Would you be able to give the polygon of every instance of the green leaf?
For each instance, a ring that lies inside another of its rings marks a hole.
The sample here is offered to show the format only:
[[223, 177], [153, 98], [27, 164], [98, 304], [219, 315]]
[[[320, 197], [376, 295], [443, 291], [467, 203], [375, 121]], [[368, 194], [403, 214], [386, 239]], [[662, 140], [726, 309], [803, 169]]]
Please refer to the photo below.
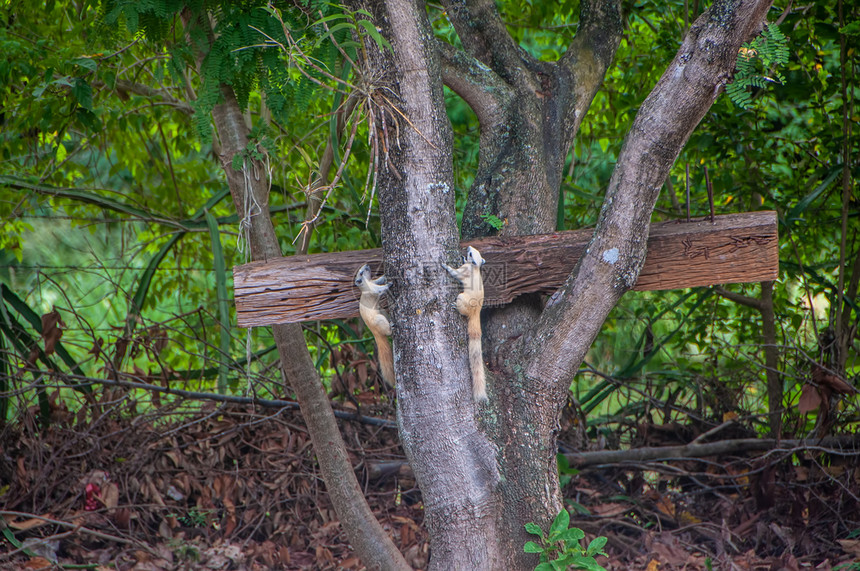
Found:
[[839, 29], [839, 33], [845, 35], [849, 35], [856, 36], [860, 35], [860, 20], [849, 23], [846, 25]]
[[[3, 319], [0, 323], [0, 330], [16, 349], [22, 359], [27, 359], [31, 349], [35, 349], [42, 361], [48, 364], [51, 369], [60, 372], [51, 359], [47, 357], [38, 345], [37, 340], [33, 339], [21, 324], [6, 311], [5, 304], [0, 303], [0, 315]], [[40, 421], [43, 426], [49, 426], [51, 418], [51, 410], [44, 386], [36, 390], [40, 413]], [[30, 370], [34, 384], [39, 382], [40, 375], [34, 370]]]
[[570, 518], [568, 511], [564, 507], [558, 514], [550, 527], [549, 536], [552, 541], [553, 536], [556, 536], [562, 532], [568, 530]]
[[544, 562], [539, 564], [535, 567], [535, 571], [554, 571], [554, 567], [549, 563], [548, 562]]
[[382, 50], [383, 48], [391, 50], [391, 46], [386, 39], [382, 37], [380, 33], [372, 21], [365, 19], [359, 19], [358, 23]]
[[569, 541], [573, 541], [577, 542], [585, 537], [585, 533], [580, 529], [575, 527], [570, 528], [562, 531], [555, 537], [556, 540], [568, 542]]
[[525, 524], [525, 529], [528, 533], [539, 536], [542, 540], [546, 538], [543, 531], [536, 523], [531, 522]]
[[802, 326], [804, 318], [801, 314], [793, 314], [791, 317], [791, 323], [792, 329], [797, 330]]
[[72, 88], [72, 93], [80, 106], [89, 111], [92, 112], [93, 101], [92, 100], [92, 89], [88, 82], [81, 78], [74, 78]]
[[132, 304], [129, 310], [129, 317], [128, 322], [130, 329], [129, 334], [137, 320], [135, 316], [140, 315], [142, 310], [153, 278], [158, 267], [170, 251], [186, 233], [176, 233], [159, 250], [153, 257], [142, 274], [139, 282], [137, 291], [132, 299]]
[[484, 213], [479, 216], [486, 222], [486, 223], [496, 230], [500, 230], [504, 226], [504, 222], [499, 218], [493, 214], [489, 213]]
[[[185, 232], [180, 232], [175, 234], [164, 244], [150, 261], [145, 270], [141, 276], [138, 288], [132, 300], [126, 327], [126, 334], [130, 334], [134, 328], [137, 321], [136, 316], [141, 314], [152, 280], [158, 267], [172, 249], [186, 234]], [[197, 219], [201, 217], [211, 208], [226, 196], [230, 192], [223, 190], [214, 194], [209, 200], [204, 207], [200, 209], [194, 214], [193, 219]]]
[[0, 422], [5, 423], [7, 419], [9, 400], [8, 392], [11, 388], [9, 382], [12, 377], [13, 366], [9, 357], [11, 354], [7, 352], [6, 347], [5, 336], [0, 334]]
[[2, 529], [2, 533], [6, 539], [13, 546], [17, 549], [19, 549], [26, 555], [30, 557], [34, 557], [37, 555], [31, 551], [19, 541], [17, 539], [14, 535], [12, 531], [8, 526], [4, 525]]
[[567, 505], [571, 507], [577, 514], [586, 515], [591, 515], [590, 510], [586, 507], [579, 503], [571, 500], [567, 500]]
[[536, 543], [532, 541], [528, 541], [524, 546], [524, 552], [529, 553], [544, 553], [544, 548]]
[[97, 62], [90, 58], [77, 58], [72, 60], [72, 63], [93, 72], [97, 71]]
[[[42, 328], [41, 317], [10, 289], [4, 284], [0, 284], [0, 296], [4, 300], [24, 318], [28, 321], [31, 325], [38, 333], [42, 334]], [[84, 373], [76, 361], [71, 355], [61, 341], [56, 341], [55, 350], [62, 360], [72, 371], [76, 375], [83, 377]], [[89, 385], [85, 385], [78, 389], [85, 393], [90, 393], [92, 389]], [[58, 373], [60, 369], [55, 369]]]
[[595, 561], [593, 557], [577, 556], [572, 563], [575, 569], [584, 569], [588, 571], [605, 571], [605, 568], [600, 565]]
[[604, 536], [599, 536], [592, 540], [589, 544], [586, 550], [586, 554], [589, 556], [592, 556], [596, 554], [602, 554], [602, 551], [606, 544], [607, 544], [608, 538]]
[[824, 192], [842, 171], [841, 166], [833, 169], [830, 173], [817, 187], [798, 202], [788, 213], [785, 218], [786, 222], [789, 223], [799, 220], [802, 213]]
[[575, 468], [571, 468], [569, 462], [564, 454], [559, 453], [557, 456], [557, 463], [558, 469], [560, 474], [575, 475], [579, 473], [579, 470]]

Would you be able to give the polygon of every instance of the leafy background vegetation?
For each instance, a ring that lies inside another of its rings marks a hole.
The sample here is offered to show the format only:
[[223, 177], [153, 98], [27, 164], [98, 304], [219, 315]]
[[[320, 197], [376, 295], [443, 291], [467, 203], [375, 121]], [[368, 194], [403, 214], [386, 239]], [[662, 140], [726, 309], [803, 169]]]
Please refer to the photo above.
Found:
[[[234, 87], [256, 136], [248, 151], [265, 155], [272, 175], [271, 208], [284, 255], [301, 249], [303, 223], [313, 216], [344, 156], [350, 156], [312, 231], [308, 252], [355, 250], [379, 246], [379, 222], [372, 191], [372, 136], [362, 117], [363, 94], [351, 91], [353, 34], [373, 34], [346, 10], [326, 3], [202, 2], [217, 16], [217, 41], [199, 70], [192, 49], [203, 39], [184, 36], [180, 2], [0, 2], [0, 278], [0, 422], [11, 426], [37, 417], [43, 428], [69, 410], [83, 424], [96, 411], [86, 403], [108, 397], [111, 382], [126, 381], [225, 395], [291, 398], [281, 381], [270, 332], [238, 329], [230, 302], [231, 268], [248, 260], [244, 234], [228, 194], [209, 117], [222, 81]], [[706, 185], [712, 183], [716, 213], [777, 210], [780, 230], [780, 278], [772, 288], [784, 436], [857, 431], [857, 400], [850, 390], [813, 375], [819, 366], [849, 385], [857, 385], [860, 242], [858, 235], [857, 42], [857, 7], [825, 2], [789, 8], [781, 1], [769, 18], [787, 39], [787, 62], [778, 69], [755, 68], [779, 82], [747, 82], [741, 107], [723, 94], [694, 133], [666, 183], [653, 220], [704, 216], [709, 212]], [[628, 294], [606, 323], [580, 375], [571, 380], [572, 394], [585, 415], [589, 438], [613, 447], [631, 444], [641, 424], [677, 422], [710, 425], [734, 418], [753, 434], [769, 431], [763, 312], [739, 301], [762, 298], [760, 283], [732, 287]], [[586, 117], [570, 155], [561, 191], [560, 230], [593, 226], [622, 141], [642, 101], [674, 54], [695, 15], [686, 1], [625, 1], [626, 30], [614, 65]], [[356, 322], [325, 322], [306, 325], [307, 342], [334, 395], [351, 396], [376, 386], [366, 358], [345, 362], [346, 347], [372, 355], [372, 340]], [[536, 3], [511, 0], [499, 5], [517, 42], [538, 58], [557, 59], [575, 32], [578, 2]], [[455, 138], [455, 174], [460, 208], [477, 165], [479, 131], [476, 117], [454, 93], [446, 92]], [[168, 407], [171, 412], [198, 408], [199, 401], [125, 387], [137, 410]], [[439, 37], [455, 37], [440, 6], [427, 7]], [[337, 380], [356, 362], [363, 370], [363, 387], [345, 386]], [[334, 154], [334, 169], [322, 167], [326, 148]]]
[[[276, 11], [255, 2], [217, 5], [219, 39], [198, 73], [182, 28], [178, 4], [156, 2], [51, 3], [41, 6], [5, 1], [0, 46], [6, 56], [0, 66], [3, 95], [0, 182], [0, 275], [4, 284], [4, 366], [7, 373], [6, 421], [14, 421], [33, 401], [37, 392], [22, 389], [20, 370], [41, 330], [26, 314], [60, 313], [61, 343], [84, 377], [158, 378], [188, 389], [287, 397], [272, 366], [271, 337], [263, 330], [239, 331], [220, 310], [219, 287], [230, 290], [230, 268], [246, 260], [241, 229], [227, 194], [209, 119], [220, 80], [234, 86], [268, 158], [273, 180], [271, 205], [284, 254], [294, 253], [324, 148], [333, 142], [339, 159], [347, 151], [343, 130], [331, 129], [344, 98], [333, 78], [351, 77], [344, 55], [355, 49], [348, 32], [355, 29], [349, 14], [324, 3]], [[721, 96], [690, 140], [665, 186], [654, 220], [685, 217], [688, 182], [692, 216], [707, 214], [706, 175], [713, 186], [717, 214], [770, 208], [779, 212], [781, 273], [774, 294], [786, 417], [797, 418], [796, 405], [815, 361], [852, 379], [858, 373], [856, 328], [857, 208], [857, 144], [850, 127], [856, 122], [856, 26], [839, 27], [836, 6], [822, 4], [771, 15], [788, 39], [789, 62], [778, 71], [781, 83], [745, 86], [746, 109]], [[648, 418], [654, 408], [646, 397], [693, 408], [706, 417], [736, 412], [758, 426], [766, 409], [761, 314], [708, 290], [628, 294], [607, 323], [588, 360], [591, 370], [573, 380], [573, 391], [596, 425], [615, 426], [626, 418]], [[692, 18], [681, 2], [626, 3], [626, 32], [612, 70], [582, 126], [566, 168], [560, 229], [593, 225], [625, 132], [645, 95], [676, 50]], [[359, 123], [349, 163], [326, 205], [309, 246], [311, 252], [369, 248], [378, 244], [378, 214], [370, 200], [367, 126]], [[503, 3], [514, 37], [537, 58], [556, 59], [575, 30], [576, 2], [557, 6]], [[477, 162], [477, 119], [454, 94], [447, 95], [455, 132], [456, 174], [461, 205]], [[356, 324], [309, 325], [308, 340], [330, 380], [330, 349], [355, 338]], [[441, 37], [454, 36], [442, 11], [432, 5], [428, 10]], [[48, 391], [73, 410], [81, 405], [82, 391]], [[40, 365], [67, 374], [70, 367], [45, 354]], [[840, 412], [846, 428], [857, 414], [850, 398]], [[733, 290], [756, 298], [760, 286], [751, 283]], [[832, 342], [847, 337], [842, 356], [834, 359]], [[840, 291], [846, 317], [835, 331]], [[844, 245], [839, 227], [844, 216], [849, 222]], [[841, 189], [844, 177], [848, 179], [847, 201]]]

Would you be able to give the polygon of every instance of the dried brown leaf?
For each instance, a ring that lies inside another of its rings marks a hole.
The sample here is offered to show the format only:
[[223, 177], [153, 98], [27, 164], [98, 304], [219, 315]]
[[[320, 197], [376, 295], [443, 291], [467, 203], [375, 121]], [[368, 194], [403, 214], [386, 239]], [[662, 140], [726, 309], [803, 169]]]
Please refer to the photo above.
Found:
[[837, 541], [846, 553], [855, 557], [860, 558], [860, 539], [838, 539]]
[[155, 326], [149, 329], [149, 335], [152, 341], [151, 347], [156, 354], [160, 354], [166, 346], [169, 340], [169, 338], [165, 329], [159, 326]]
[[126, 530], [129, 529], [129, 525], [132, 518], [132, 513], [130, 509], [126, 508], [119, 508], [112, 514], [111, 518], [117, 527], [120, 529]]
[[63, 332], [61, 328], [65, 326], [58, 311], [54, 310], [41, 316], [42, 326], [42, 337], [44, 341], [44, 348], [46, 356], [54, 353], [56, 344], [61, 337]]
[[805, 414], [818, 408], [822, 401], [821, 396], [816, 387], [804, 383], [798, 405], [799, 414]]
[[104, 343], [104, 339], [100, 336], [95, 342], [92, 347], [88, 352], [88, 354], [97, 355], [101, 353], [101, 350]]
[[116, 483], [111, 482], [106, 484], [102, 487], [101, 500], [105, 507], [109, 509], [117, 508], [119, 497], [119, 489]]
[[48, 524], [45, 520], [41, 518], [31, 518], [21, 522], [11, 521], [7, 522], [7, 525], [11, 528], [20, 531], [24, 531], [36, 528]]
[[812, 379], [819, 385], [828, 387], [834, 392], [840, 394], [853, 394], [858, 390], [837, 376], [828, 372], [819, 366], [815, 365], [812, 371]]
[[39, 557], [33, 557], [27, 562], [23, 565], [23, 569], [28, 570], [36, 570], [51, 569], [53, 568], [53, 564], [45, 558]]

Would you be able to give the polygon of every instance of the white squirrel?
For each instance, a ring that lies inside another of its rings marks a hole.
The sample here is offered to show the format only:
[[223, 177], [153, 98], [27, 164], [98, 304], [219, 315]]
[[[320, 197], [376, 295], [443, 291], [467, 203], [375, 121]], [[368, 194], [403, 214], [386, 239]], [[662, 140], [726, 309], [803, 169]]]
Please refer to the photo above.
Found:
[[451, 276], [459, 280], [463, 287], [463, 292], [457, 295], [456, 306], [460, 314], [468, 318], [468, 350], [473, 383], [473, 396], [476, 401], [487, 401], [486, 382], [486, 376], [482, 353], [480, 313], [484, 300], [484, 291], [481, 273], [481, 267], [485, 262], [477, 249], [469, 246], [464, 260], [464, 264], [455, 269], [442, 264]]
[[377, 346], [377, 350], [383, 381], [390, 387], [394, 386], [394, 368], [392, 347], [388, 338], [391, 334], [391, 327], [386, 313], [380, 306], [380, 296], [388, 291], [389, 285], [385, 283], [386, 279], [384, 275], [375, 280], [371, 279], [371, 272], [369, 264], [364, 264], [357, 272], [355, 278], [355, 285], [360, 289], [361, 293], [359, 304], [360, 315], [374, 337]]

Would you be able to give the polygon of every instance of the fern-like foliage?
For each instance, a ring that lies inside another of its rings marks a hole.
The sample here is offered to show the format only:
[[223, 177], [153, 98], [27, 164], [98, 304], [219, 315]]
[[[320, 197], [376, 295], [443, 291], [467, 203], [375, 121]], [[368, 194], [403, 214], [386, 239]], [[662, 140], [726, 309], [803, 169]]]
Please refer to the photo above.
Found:
[[[281, 120], [294, 109], [307, 109], [317, 85], [301, 74], [290, 71], [291, 64], [276, 44], [266, 39], [286, 45], [285, 27], [293, 40], [300, 43], [307, 57], [323, 68], [335, 70], [338, 53], [331, 41], [318, 41], [327, 33], [324, 28], [308, 25], [307, 10], [314, 9], [313, 14], [324, 17], [340, 8], [327, 2], [314, 1], [303, 10], [290, 3], [279, 2], [269, 3], [263, 0], [104, 0], [100, 5], [99, 29], [108, 32], [124, 26], [138, 37], [166, 44], [172, 57], [167, 67], [171, 77], [178, 84], [195, 75], [184, 74], [184, 69], [197, 67], [199, 82], [195, 81], [196, 98], [192, 103], [194, 110], [193, 125], [197, 136], [206, 144], [212, 139], [211, 112], [221, 99], [221, 85], [231, 86], [241, 107], [246, 109], [253, 91], [258, 88], [265, 92], [267, 104], [276, 119]], [[280, 7], [283, 24], [271, 15], [272, 5]], [[332, 34], [342, 41], [348, 41], [348, 31]], [[198, 65], [195, 54], [206, 54]], [[216, 22], [214, 30], [210, 28], [209, 22]], [[317, 75], [310, 69], [309, 76]]]
[[785, 84], [785, 78], [779, 69], [788, 63], [789, 56], [788, 41], [786, 37], [775, 24], [769, 23], [762, 33], [751, 42], [746, 44], [741, 48], [736, 65], [734, 81], [726, 87], [726, 93], [737, 106], [743, 109], [749, 108], [752, 104], [752, 97], [751, 88], [766, 89], [770, 83]]

